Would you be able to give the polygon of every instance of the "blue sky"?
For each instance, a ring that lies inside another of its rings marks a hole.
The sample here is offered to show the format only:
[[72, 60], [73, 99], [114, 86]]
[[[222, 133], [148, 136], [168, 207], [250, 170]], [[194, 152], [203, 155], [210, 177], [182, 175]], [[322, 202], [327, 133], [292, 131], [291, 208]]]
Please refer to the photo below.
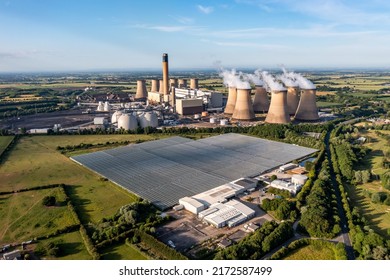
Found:
[[170, 0], [150, 1], [96, 0], [0, 0], [0, 72], [37, 71], [108, 70], [113, 69], [160, 68], [162, 52], [169, 52], [170, 68], [211, 68], [221, 64], [226, 67], [276, 67], [283, 64], [289, 68], [314, 67], [318, 68], [345, 67], [390, 67], [390, 1], [384, 0], [357, 1], [347, 0], [236, 0], [214, 1]]

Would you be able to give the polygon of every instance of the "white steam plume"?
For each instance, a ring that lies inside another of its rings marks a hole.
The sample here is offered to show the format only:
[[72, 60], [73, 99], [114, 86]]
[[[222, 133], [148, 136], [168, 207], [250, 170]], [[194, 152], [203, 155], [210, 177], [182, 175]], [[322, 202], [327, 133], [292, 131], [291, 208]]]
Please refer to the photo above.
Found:
[[264, 82], [260, 79], [260, 75], [256, 72], [258, 70], [256, 70], [254, 74], [247, 74], [247, 76], [248, 80], [256, 86], [263, 86], [264, 84]]
[[273, 76], [266, 71], [264, 71], [260, 73], [268, 91], [282, 91], [286, 90], [282, 84], [277, 81], [276, 80]]
[[219, 75], [219, 76], [223, 78], [223, 82], [225, 86], [231, 87], [235, 87], [241, 89], [249, 89], [251, 88], [249, 83], [244, 74], [241, 72], [237, 75], [235, 68], [230, 71], [222, 69]]
[[294, 75], [294, 77], [298, 84], [301, 89], [316, 89], [316, 86], [309, 80], [301, 75], [302, 74], [297, 73], [293, 73]]
[[282, 66], [283, 74], [279, 75], [278, 78], [280, 80], [284, 83], [285, 86], [290, 87], [298, 87], [299, 85], [294, 76], [295, 73], [293, 72], [289, 72], [283, 67]]

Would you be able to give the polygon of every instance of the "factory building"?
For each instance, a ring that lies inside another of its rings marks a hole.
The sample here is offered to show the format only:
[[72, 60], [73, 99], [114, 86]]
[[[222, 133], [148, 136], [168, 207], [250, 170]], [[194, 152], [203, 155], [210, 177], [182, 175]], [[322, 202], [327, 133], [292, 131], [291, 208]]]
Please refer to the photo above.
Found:
[[256, 188], [257, 181], [249, 178], [241, 178], [239, 179], [204, 192], [190, 197], [184, 197], [179, 200], [179, 204], [184, 206], [183, 207], [188, 211], [199, 216], [197, 217], [218, 228], [226, 226], [233, 227], [253, 217], [255, 213], [255, 211], [236, 200], [228, 200], [247, 190]]
[[286, 190], [290, 192], [294, 196], [301, 190], [302, 186], [301, 184], [295, 184], [291, 182], [287, 182], [282, 180], [277, 180], [279, 179], [272, 181], [270, 185], [271, 187], [283, 190]]
[[187, 115], [198, 114], [202, 112], [203, 110], [203, 100], [201, 99], [177, 99], [176, 102], [176, 112], [181, 115]]
[[205, 209], [205, 204], [199, 201], [194, 198], [190, 197], [184, 197], [180, 199], [179, 200], [179, 204], [183, 206], [184, 208], [185, 209], [190, 212], [197, 215], [198, 214]]
[[300, 185], [304, 185], [305, 183], [308, 179], [309, 178], [305, 175], [298, 174], [294, 174], [291, 179], [291, 181], [293, 184]]

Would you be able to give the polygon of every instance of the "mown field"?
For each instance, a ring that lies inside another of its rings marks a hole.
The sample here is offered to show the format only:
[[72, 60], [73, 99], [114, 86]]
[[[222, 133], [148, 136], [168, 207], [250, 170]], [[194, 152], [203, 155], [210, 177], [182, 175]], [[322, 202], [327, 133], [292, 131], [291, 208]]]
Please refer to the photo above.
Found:
[[102, 252], [102, 259], [111, 260], [144, 260], [148, 259], [145, 255], [140, 252], [136, 247], [127, 245], [125, 244], [118, 244], [105, 248]]
[[298, 249], [290, 253], [284, 258], [282, 259], [287, 260], [335, 260], [336, 258], [334, 250], [332, 248], [323, 246], [316, 244], [311, 244]]
[[56, 150], [57, 146], [76, 145], [83, 143], [95, 144], [116, 141], [135, 141], [139, 139], [145, 140], [154, 139], [156, 136], [140, 135], [78, 135], [76, 136], [41, 136], [23, 137], [13, 149], [10, 153], [6, 160], [0, 167], [0, 176], [1, 180], [0, 191], [12, 191], [30, 187], [54, 184], [65, 184], [73, 186], [69, 189], [71, 198], [79, 212], [82, 222], [97, 222], [103, 218], [114, 214], [121, 206], [134, 201], [135, 196], [108, 181], [104, 181], [96, 174], [77, 164]]
[[[0, 195], [0, 244], [26, 241], [41, 236], [45, 236], [54, 232], [59, 229], [76, 224], [65, 202], [65, 196], [59, 187], [58, 188], [47, 189], [8, 194], [8, 195]], [[48, 207], [42, 205], [42, 199], [48, 195], [57, 197], [57, 206]]]

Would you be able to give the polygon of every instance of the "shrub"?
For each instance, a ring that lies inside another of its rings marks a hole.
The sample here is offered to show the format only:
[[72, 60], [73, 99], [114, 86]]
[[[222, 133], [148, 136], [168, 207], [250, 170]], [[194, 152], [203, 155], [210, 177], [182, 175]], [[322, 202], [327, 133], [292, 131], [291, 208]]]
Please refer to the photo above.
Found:
[[42, 201], [42, 204], [45, 206], [54, 206], [56, 203], [56, 197], [54, 196], [45, 196]]

